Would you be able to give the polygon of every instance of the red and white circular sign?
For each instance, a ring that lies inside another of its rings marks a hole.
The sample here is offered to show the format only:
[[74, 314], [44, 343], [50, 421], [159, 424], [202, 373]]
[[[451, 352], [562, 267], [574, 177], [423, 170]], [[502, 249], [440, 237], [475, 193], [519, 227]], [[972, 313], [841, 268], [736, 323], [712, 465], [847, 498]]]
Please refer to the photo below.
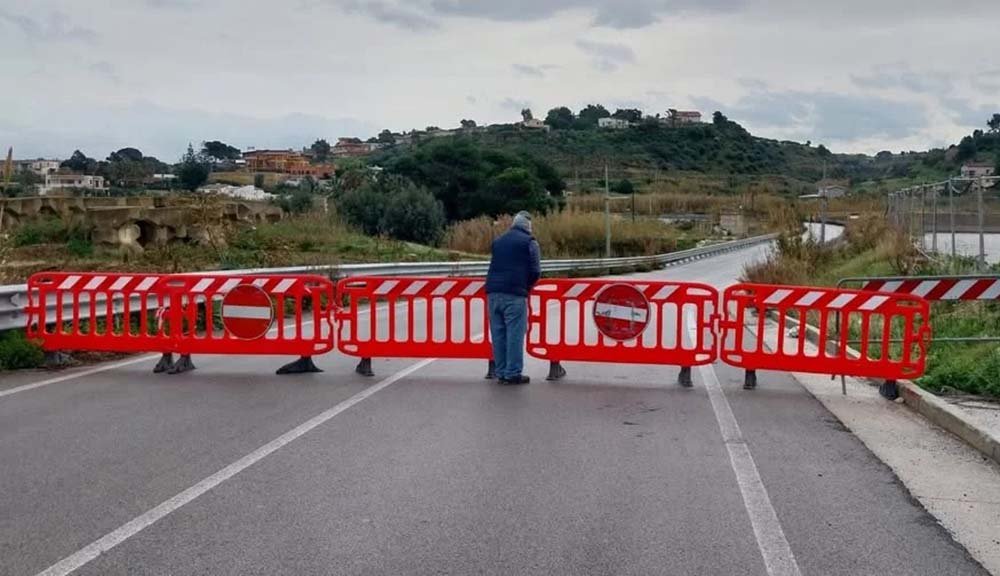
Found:
[[593, 312], [593, 319], [599, 331], [608, 338], [618, 341], [630, 341], [641, 335], [648, 325], [649, 313], [649, 304], [644, 294], [634, 286], [627, 284], [612, 284], [601, 290], [596, 297]]
[[236, 338], [246, 340], [253, 340], [264, 336], [270, 328], [273, 321], [273, 312], [271, 298], [260, 288], [253, 285], [246, 284], [235, 287], [224, 296], [222, 303], [222, 321], [227, 331]]

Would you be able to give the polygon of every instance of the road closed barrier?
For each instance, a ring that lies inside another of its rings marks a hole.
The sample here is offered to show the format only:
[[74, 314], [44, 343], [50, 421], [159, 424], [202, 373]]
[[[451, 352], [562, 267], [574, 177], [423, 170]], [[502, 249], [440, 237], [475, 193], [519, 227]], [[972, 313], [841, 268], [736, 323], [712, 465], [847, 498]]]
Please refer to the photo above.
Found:
[[[737, 284], [726, 289], [723, 296], [723, 318], [720, 323], [721, 359], [728, 364], [748, 370], [748, 387], [752, 387], [755, 371], [763, 369], [783, 371], [847, 375], [895, 380], [919, 377], [924, 372], [930, 333], [928, 302], [919, 297], [899, 294], [883, 294], [843, 289], [747, 284]], [[818, 327], [820, 347], [806, 346], [806, 325]], [[787, 337], [788, 317], [802, 323], [794, 337]], [[764, 318], [771, 314], [777, 322], [777, 330], [767, 331]], [[860, 341], [859, 355], [850, 354], [848, 347], [852, 339]]]
[[582, 279], [578, 280], [546, 280], [539, 281], [532, 292], [529, 322], [528, 352], [534, 357], [550, 361], [550, 380], [565, 375], [560, 363], [564, 361], [576, 361], [671, 365], [682, 367], [679, 383], [690, 385], [690, 370], [692, 366], [712, 363], [718, 357], [714, 324], [719, 294], [715, 288], [704, 284], [673, 282]]
[[[334, 303], [334, 287], [330, 279], [314, 276], [251, 276], [73, 273], [41, 273], [30, 277], [27, 337], [40, 341], [46, 351], [78, 350], [126, 352], [159, 352], [165, 355], [156, 371], [182, 372], [193, 368], [189, 358], [193, 354], [294, 355], [304, 358], [281, 372], [315, 371], [309, 357], [330, 351], [333, 347], [331, 308]], [[180, 354], [182, 358], [179, 364], [173, 364], [172, 354]]]
[[372, 375], [371, 358], [417, 358], [492, 359], [488, 330], [485, 282], [480, 278], [389, 277], [361, 277], [341, 280], [336, 287], [340, 306], [336, 312], [338, 350], [347, 355], [362, 358], [356, 371], [365, 375]]

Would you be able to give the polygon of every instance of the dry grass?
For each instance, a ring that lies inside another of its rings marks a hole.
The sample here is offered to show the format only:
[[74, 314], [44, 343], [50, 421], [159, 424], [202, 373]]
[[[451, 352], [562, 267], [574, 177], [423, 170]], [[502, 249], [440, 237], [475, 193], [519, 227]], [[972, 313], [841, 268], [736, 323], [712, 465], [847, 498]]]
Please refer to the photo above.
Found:
[[[571, 208], [560, 212], [533, 218], [533, 230], [545, 257], [601, 257], [605, 251], [605, 225], [603, 213], [585, 212]], [[616, 256], [647, 255], [669, 252], [690, 247], [700, 238], [686, 234], [655, 219], [649, 218], [638, 218], [634, 223], [631, 219], [615, 215], [612, 222], [612, 253]], [[502, 217], [496, 220], [483, 217], [454, 224], [447, 231], [446, 246], [449, 250], [488, 255], [492, 240], [510, 228], [510, 217]]]

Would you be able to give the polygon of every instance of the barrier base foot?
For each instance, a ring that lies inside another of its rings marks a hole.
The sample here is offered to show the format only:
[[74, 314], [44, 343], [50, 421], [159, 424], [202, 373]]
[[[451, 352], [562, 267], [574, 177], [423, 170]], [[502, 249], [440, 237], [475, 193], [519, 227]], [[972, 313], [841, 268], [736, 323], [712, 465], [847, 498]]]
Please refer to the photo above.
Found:
[[562, 367], [560, 362], [554, 361], [550, 363], [550, 368], [548, 376], [547, 375], [546, 380], [551, 381], [559, 380], [565, 377], [567, 374], [566, 370]]
[[169, 353], [164, 353], [159, 360], [153, 370], [153, 373], [162, 373], [167, 372], [174, 366], [173, 354]]
[[678, 377], [677, 383], [682, 387], [689, 388], [693, 386], [693, 382], [691, 373], [692, 371], [691, 367], [681, 367]]
[[488, 380], [492, 380], [496, 379], [495, 362], [493, 359], [488, 362], [488, 369], [484, 379]]
[[888, 400], [896, 400], [899, 396], [899, 392], [897, 382], [894, 380], [886, 380], [879, 386], [879, 393]]
[[315, 365], [311, 356], [304, 356], [279, 368], [276, 372], [277, 375], [297, 374], [308, 373], [319, 373], [324, 371]]
[[53, 369], [63, 368], [73, 364], [73, 359], [69, 354], [59, 351], [48, 351], [44, 353], [44, 360], [43, 364], [46, 369]]
[[167, 371], [168, 374], [177, 374], [195, 370], [196, 368], [191, 359], [190, 354], [182, 354], [179, 358]]
[[755, 370], [747, 370], [745, 373], [745, 379], [743, 388], [747, 390], [751, 390], [757, 388], [757, 376]]
[[372, 362], [371, 358], [362, 358], [355, 370], [356, 373], [367, 377], [372, 377], [375, 375], [372, 368]]

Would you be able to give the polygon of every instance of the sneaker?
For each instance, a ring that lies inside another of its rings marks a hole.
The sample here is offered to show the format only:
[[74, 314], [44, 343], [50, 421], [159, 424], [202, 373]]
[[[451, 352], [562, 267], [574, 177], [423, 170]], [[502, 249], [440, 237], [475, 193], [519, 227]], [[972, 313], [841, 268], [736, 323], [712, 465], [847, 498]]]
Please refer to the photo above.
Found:
[[522, 375], [520, 375], [510, 378], [501, 378], [499, 383], [503, 385], [522, 385], [530, 383], [530, 377]]

